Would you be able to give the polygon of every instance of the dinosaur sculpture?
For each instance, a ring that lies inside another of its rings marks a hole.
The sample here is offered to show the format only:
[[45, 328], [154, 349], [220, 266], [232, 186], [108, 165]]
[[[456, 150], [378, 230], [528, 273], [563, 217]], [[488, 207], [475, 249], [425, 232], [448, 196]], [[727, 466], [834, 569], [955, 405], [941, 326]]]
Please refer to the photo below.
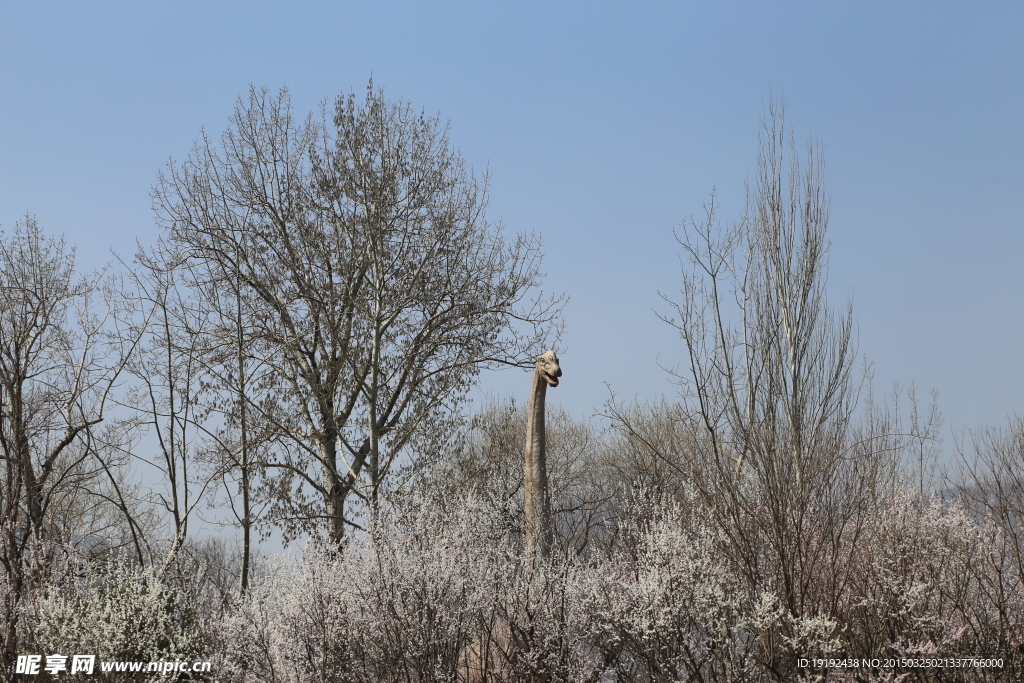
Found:
[[[547, 557], [553, 538], [546, 466], [545, 427], [545, 402], [547, 386], [556, 387], [562, 374], [557, 356], [552, 349], [538, 356], [533, 376], [528, 408], [524, 482], [527, 556], [532, 565], [539, 558]], [[491, 680], [508, 680], [517, 651], [523, 647], [524, 632], [515, 626], [515, 617], [508, 615], [493, 624], [486, 636], [478, 639], [464, 649], [460, 663], [460, 679], [470, 683], [480, 683]]]
[[548, 386], [557, 387], [562, 373], [557, 356], [552, 349], [538, 356], [533, 378], [528, 408], [524, 485], [525, 531], [527, 553], [530, 558], [547, 557], [552, 541], [551, 515], [546, 464], [545, 431], [545, 399]]

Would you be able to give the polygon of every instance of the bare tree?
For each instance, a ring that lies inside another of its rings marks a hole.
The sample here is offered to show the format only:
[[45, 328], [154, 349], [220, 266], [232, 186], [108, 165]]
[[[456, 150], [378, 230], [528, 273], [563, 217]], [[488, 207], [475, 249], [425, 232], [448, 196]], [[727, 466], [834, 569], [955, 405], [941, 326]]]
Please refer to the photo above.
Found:
[[184, 332], [203, 348], [200, 357], [205, 377], [206, 409], [219, 418], [220, 424], [212, 435], [211, 444], [219, 462], [219, 469], [225, 495], [233, 516], [242, 533], [238, 580], [241, 594], [248, 590], [253, 552], [253, 531], [267, 503], [257, 498], [258, 483], [264, 471], [261, 463], [267, 446], [273, 439], [273, 429], [249, 417], [259, 412], [249, 409], [249, 395], [261, 376], [260, 364], [250, 354], [251, 336], [243, 304], [243, 285], [236, 272], [230, 278], [212, 283], [193, 271], [195, 264], [181, 264], [196, 293], [196, 303], [205, 307], [204, 317], [213, 324], [198, 325]]
[[[849, 384], [854, 354], [851, 345], [852, 311], [837, 319], [829, 311], [825, 297], [828, 206], [819, 151], [813, 143], [808, 144], [806, 169], [802, 169], [792, 148], [784, 131], [784, 107], [770, 99], [760, 142], [756, 185], [748, 195], [748, 210], [739, 224], [720, 230], [713, 196], [703, 224], [689, 223], [677, 238], [685, 253], [682, 298], [672, 304], [677, 316], [663, 318], [678, 329], [687, 349], [691, 373], [682, 380], [693, 389], [716, 459], [732, 458], [736, 467], [764, 468], [764, 475], [775, 480], [793, 480], [799, 490], [819, 477], [837, 452], [855, 400]], [[738, 323], [730, 323], [730, 312], [738, 313]]]
[[[25, 577], [23, 564], [31, 542], [48, 537], [49, 520], [62, 508], [75, 505], [71, 492], [81, 493], [97, 483], [100, 475], [90, 461], [98, 426], [105, 420], [109, 397], [132, 343], [113, 331], [115, 295], [97, 276], [81, 277], [75, 272], [74, 251], [61, 240], [46, 237], [34, 218], [26, 217], [9, 237], [0, 233], [0, 459], [0, 522], [5, 534], [0, 541], [0, 559], [14, 597], [21, 593]], [[3, 662], [12, 662], [17, 646], [17, 617], [8, 619]]]
[[182, 284], [179, 271], [161, 268], [162, 259], [141, 253], [136, 256], [137, 269], [132, 273], [136, 306], [136, 336], [143, 341], [126, 367], [136, 380], [124, 397], [124, 405], [134, 416], [133, 422], [147, 435], [151, 448], [135, 443], [129, 452], [132, 456], [160, 474], [160, 483], [153, 487], [150, 503], [169, 517], [172, 534], [165, 552], [164, 566], [170, 564], [189, 538], [189, 529], [206, 494], [220, 477], [220, 464], [209, 455], [219, 449], [215, 410], [221, 396], [204, 396], [210, 383], [207, 349], [203, 347], [204, 338], [198, 334], [209, 314]]
[[[216, 143], [204, 135], [186, 162], [162, 176], [154, 193], [158, 213], [198, 287], [239, 283], [239, 300], [247, 322], [245, 352], [261, 369], [252, 379], [246, 409], [276, 431], [277, 449], [263, 464], [275, 471], [273, 514], [289, 539], [325, 523], [328, 537], [340, 543], [346, 525], [357, 523], [345, 504], [352, 495], [372, 506], [400, 454], [419, 428], [454, 408], [483, 367], [525, 363], [556, 323], [562, 300], [527, 299], [539, 281], [540, 244], [521, 235], [509, 244], [485, 218], [486, 180], [475, 177], [449, 143], [447, 125], [402, 103], [390, 102], [371, 84], [362, 103], [352, 95], [338, 99], [332, 126], [326, 113], [295, 123], [286, 91], [274, 96], [256, 88], [236, 106], [231, 126]], [[234, 335], [236, 331], [213, 329], [212, 334]]]
[[[828, 204], [818, 144], [808, 143], [804, 166], [786, 131], [783, 106], [769, 98], [760, 138], [757, 173], [743, 218], [725, 229], [718, 224], [714, 196], [706, 209], [706, 222], [688, 222], [677, 238], [685, 254], [680, 298], [666, 298], [675, 314], [662, 318], [678, 329], [687, 354], [688, 373], [677, 375], [684, 393], [689, 434], [679, 445], [695, 451], [693, 455], [668, 454], [664, 461], [691, 465], [685, 472], [705, 506], [712, 510], [729, 543], [729, 553], [754, 593], [769, 590], [795, 619], [810, 614], [833, 615], [850, 570], [848, 558], [866, 519], [866, 502], [873, 495], [883, 453], [852, 440], [851, 420], [858, 392], [851, 380], [853, 357], [851, 308], [836, 316], [826, 302]], [[784, 645], [793, 634], [766, 635], [762, 644], [765, 668], [784, 678], [793, 662]], [[826, 582], [816, 568], [820, 566], [833, 567]], [[644, 436], [626, 423], [625, 431], [637, 439]]]

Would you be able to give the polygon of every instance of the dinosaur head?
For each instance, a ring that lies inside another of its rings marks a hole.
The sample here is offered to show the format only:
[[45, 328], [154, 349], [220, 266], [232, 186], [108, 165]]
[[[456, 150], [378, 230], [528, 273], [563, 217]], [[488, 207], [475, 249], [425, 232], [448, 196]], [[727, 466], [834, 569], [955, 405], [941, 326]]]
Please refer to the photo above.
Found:
[[562, 375], [558, 359], [553, 350], [550, 350], [537, 357], [536, 371], [539, 372], [551, 387], [556, 387], [559, 383], [558, 377]]

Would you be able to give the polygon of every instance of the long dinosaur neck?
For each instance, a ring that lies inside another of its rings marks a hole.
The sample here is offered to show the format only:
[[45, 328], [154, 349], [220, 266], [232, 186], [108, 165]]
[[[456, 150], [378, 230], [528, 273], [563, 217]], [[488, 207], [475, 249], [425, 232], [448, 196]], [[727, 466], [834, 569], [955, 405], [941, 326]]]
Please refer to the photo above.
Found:
[[539, 553], [542, 557], [547, 555], [551, 542], [550, 507], [546, 466], [545, 421], [545, 403], [547, 383], [539, 369], [534, 371], [528, 410], [527, 439], [525, 454], [525, 473], [524, 489], [526, 545], [528, 554], [532, 557]]

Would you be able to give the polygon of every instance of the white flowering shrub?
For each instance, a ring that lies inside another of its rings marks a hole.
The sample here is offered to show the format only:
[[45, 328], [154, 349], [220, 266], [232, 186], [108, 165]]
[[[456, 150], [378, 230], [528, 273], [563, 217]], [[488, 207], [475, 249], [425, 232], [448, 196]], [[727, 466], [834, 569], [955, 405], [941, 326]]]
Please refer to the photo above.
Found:
[[[520, 555], [519, 545], [472, 503], [443, 512], [426, 504], [384, 514], [364, 537], [353, 538], [339, 553], [310, 549], [303, 560], [278, 564], [243, 600], [225, 611], [216, 626], [220, 679], [239, 681], [656, 681], [915, 680], [878, 669], [855, 673], [797, 667], [797, 657], [888, 657], [1000, 652], [999, 623], [990, 590], [1000, 581], [1008, 586], [994, 562], [992, 529], [959, 506], [937, 502], [927, 505], [903, 495], [881, 501], [852, 551], [841, 592], [814, 591], [797, 614], [771, 579], [781, 574], [770, 552], [758, 556], [760, 584], [751, 583], [752, 571], [730, 553], [729, 532], [695, 502], [636, 502], [619, 522], [616, 545], [604, 552], [532, 564]], [[808, 570], [809, 580], [836, 581], [824, 563]], [[963, 673], [948, 673], [921, 680], [962, 680]], [[1010, 608], [1024, 608], [1018, 592]]]
[[577, 573], [574, 622], [587, 631], [596, 653], [618, 680], [695, 680], [718, 675], [737, 681], [752, 665], [748, 652], [754, 645], [754, 638], [744, 621], [744, 608], [749, 607], [742, 586], [723, 560], [716, 531], [671, 504], [624, 530], [626, 540], [609, 560], [595, 564], [590, 571]]
[[278, 681], [457, 681], [465, 650], [475, 638], [483, 616], [492, 609], [498, 579], [496, 568], [507, 549], [500, 536], [493, 534], [472, 504], [448, 513], [424, 506], [406, 514], [394, 511], [383, 513], [363, 537], [351, 539], [340, 552], [310, 546], [301, 563], [279, 564], [263, 581], [257, 582], [244, 600], [226, 613], [216, 630], [223, 666], [233, 680]]
[[848, 650], [866, 655], [918, 657], [927, 656], [945, 657], [966, 653], [996, 655], [1019, 662], [1007, 624], [999, 617], [1001, 610], [1024, 615], [1024, 597], [1019, 580], [1000, 560], [1001, 530], [989, 520], [971, 515], [960, 503], [935, 500], [924, 504], [908, 495], [900, 495], [876, 509], [875, 522], [861, 542], [853, 575], [852, 598], [846, 614]]
[[[209, 680], [236, 682], [521, 682], [701, 681], [726, 683], [780, 681], [1004, 681], [1022, 673], [1017, 624], [1005, 616], [1024, 614], [1024, 593], [1002, 527], [952, 501], [924, 503], [908, 493], [879, 498], [854, 538], [833, 538], [829, 554], [820, 521], [809, 519], [800, 528], [807, 538], [789, 554], [769, 552], [770, 537], [750, 536], [758, 551], [747, 556], [735, 551], [735, 529], [683, 487], [681, 496], [660, 500], [636, 494], [606, 534], [615, 541], [582, 554], [556, 553], [547, 561], [525, 559], [514, 530], [472, 500], [439, 505], [410, 499], [401, 507], [383, 508], [364, 533], [352, 535], [339, 550], [311, 544], [301, 558], [281, 558], [261, 569], [245, 596], [219, 604], [201, 564], [181, 562], [163, 571], [118, 562], [92, 563], [58, 544], [32, 549], [18, 590], [7, 573], [0, 573], [0, 606], [6, 627], [17, 618], [18, 653], [90, 653], [103, 660], [214, 660]], [[845, 670], [796, 665], [800, 657], [946, 657], [959, 655], [1002, 656], [1006, 667], [987, 671], [895, 671], [872, 667]], [[781, 577], [789, 575], [816, 585], [791, 591]], [[788, 575], [778, 563], [788, 556], [805, 565]], [[104, 680], [147, 680], [145, 675], [122, 673]], [[786, 599], [797, 592], [804, 596], [797, 609]], [[832, 563], [846, 557], [840, 572]]]
[[236, 604], [226, 609], [215, 629], [217, 664], [225, 681], [335, 681], [360, 680], [350, 674], [363, 658], [357, 644], [360, 613], [352, 610], [351, 577], [343, 556], [330, 557], [310, 551], [303, 563], [280, 561], [260, 580], [254, 583], [249, 593]]
[[[19, 603], [19, 652], [42, 654], [92, 654], [99, 661], [203, 660], [209, 653], [208, 625], [210, 607], [203, 597], [200, 571], [180, 580], [164, 572], [119, 561], [90, 565], [72, 551], [52, 546], [51, 558], [45, 572], [37, 572], [33, 584]], [[105, 680], [147, 680], [146, 676], [136, 673], [110, 673]]]

